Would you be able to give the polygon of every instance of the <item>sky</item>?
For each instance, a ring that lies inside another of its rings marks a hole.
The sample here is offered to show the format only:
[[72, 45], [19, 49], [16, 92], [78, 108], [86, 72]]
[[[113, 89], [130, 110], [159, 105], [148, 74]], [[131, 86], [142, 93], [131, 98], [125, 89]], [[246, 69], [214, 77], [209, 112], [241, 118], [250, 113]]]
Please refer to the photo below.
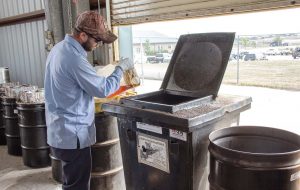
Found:
[[300, 33], [300, 24], [299, 20], [300, 16], [300, 8], [295, 8], [291, 9], [285, 9], [281, 10], [260, 12], [231, 15], [212, 17], [194, 19], [173, 21], [168, 21], [133, 25], [133, 30], [148, 30], [157, 31], [161, 33], [165, 34], [171, 37], [178, 37], [182, 34], [193, 33], [216, 32], [236, 32], [237, 35], [251, 35], [272, 34], [295, 33]]

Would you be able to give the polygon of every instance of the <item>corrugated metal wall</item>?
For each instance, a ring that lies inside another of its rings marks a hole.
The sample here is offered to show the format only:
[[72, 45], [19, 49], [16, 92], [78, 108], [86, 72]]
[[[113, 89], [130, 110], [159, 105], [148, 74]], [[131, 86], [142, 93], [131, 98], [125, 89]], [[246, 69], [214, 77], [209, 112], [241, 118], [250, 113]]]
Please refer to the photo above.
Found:
[[169, 20], [190, 18], [197, 17], [213, 16], [225, 14], [230, 14], [253, 11], [282, 8], [300, 6], [300, 0], [111, 0], [111, 5], [112, 25], [124, 25], [131, 24], [148, 22]]
[[[27, 83], [43, 87], [45, 64], [46, 57], [45, 44], [44, 32], [47, 28], [45, 20], [38, 20], [40, 21], [35, 21], [7, 26], [0, 27], [0, 67], [9, 67], [11, 81], [19, 81], [22, 83]], [[0, 18], [3, 18], [17, 15], [34, 11], [44, 9], [44, 0], [0, 0]]]

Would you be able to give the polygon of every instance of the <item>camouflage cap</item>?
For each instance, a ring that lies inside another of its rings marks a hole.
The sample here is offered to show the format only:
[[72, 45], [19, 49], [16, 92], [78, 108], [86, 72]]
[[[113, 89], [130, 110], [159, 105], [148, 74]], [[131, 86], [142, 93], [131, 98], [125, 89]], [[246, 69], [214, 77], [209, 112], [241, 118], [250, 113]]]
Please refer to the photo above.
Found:
[[77, 17], [77, 19], [75, 25], [75, 29], [86, 33], [90, 35], [99, 41], [103, 41], [103, 43], [110, 43], [114, 42], [117, 38], [117, 36], [112, 33], [109, 29], [107, 24], [104, 18], [96, 12], [94, 11], [87, 11], [80, 13]]

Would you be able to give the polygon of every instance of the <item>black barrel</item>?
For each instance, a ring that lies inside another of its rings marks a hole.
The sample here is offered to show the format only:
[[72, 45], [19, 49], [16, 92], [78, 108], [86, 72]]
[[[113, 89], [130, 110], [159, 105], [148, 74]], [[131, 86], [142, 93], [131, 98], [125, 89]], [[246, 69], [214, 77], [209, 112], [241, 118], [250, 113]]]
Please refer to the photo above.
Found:
[[7, 144], [8, 152], [8, 154], [17, 156], [21, 156], [22, 154], [21, 143], [20, 136], [20, 132], [18, 122], [18, 117], [17, 113], [18, 113], [16, 106], [16, 100], [17, 99], [4, 96], [2, 99], [3, 111], [3, 115], [5, 126], [5, 132]]
[[210, 173], [209, 178], [210, 186], [210, 190], [300, 190], [300, 136], [283, 130], [265, 127], [249, 126], [242, 126], [222, 129], [211, 133], [209, 137], [210, 141], [209, 149], [210, 153]]
[[0, 145], [6, 145], [5, 129], [5, 127], [3, 115], [3, 109], [2, 100], [2, 96], [4, 96], [4, 92], [2, 91], [0, 91]]
[[117, 122], [116, 118], [105, 114], [106, 113], [100, 113], [95, 115], [96, 137], [96, 144], [92, 146], [91, 150], [92, 154], [92, 162], [91, 185], [91, 190], [95, 190], [99, 189], [104, 190], [125, 190], [125, 185], [121, 153], [118, 133]]
[[45, 117], [45, 108], [44, 104], [35, 104], [19, 103], [18, 101], [17, 105], [20, 130], [22, 154], [24, 165], [35, 168], [50, 166], [50, 158], [49, 156], [50, 152], [50, 148], [47, 143], [47, 131]]
[[52, 173], [52, 177], [56, 182], [61, 183], [62, 183], [63, 179], [62, 174], [62, 165], [61, 161], [52, 155], [50, 154], [51, 161]]

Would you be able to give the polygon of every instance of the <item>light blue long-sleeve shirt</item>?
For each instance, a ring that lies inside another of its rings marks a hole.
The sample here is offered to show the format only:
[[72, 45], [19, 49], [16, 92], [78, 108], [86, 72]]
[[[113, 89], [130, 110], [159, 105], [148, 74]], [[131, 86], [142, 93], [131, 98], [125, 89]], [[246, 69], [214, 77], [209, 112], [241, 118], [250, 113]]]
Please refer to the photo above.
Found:
[[63, 149], [76, 149], [77, 145], [77, 137], [80, 143], [80, 148], [88, 147], [96, 142], [96, 130], [94, 124], [94, 96], [99, 97], [105, 97], [117, 90], [119, 88], [120, 80], [122, 76], [122, 70], [118, 66], [113, 73], [107, 78], [103, 77], [97, 75], [95, 70], [89, 63], [87, 59], [87, 53], [80, 44], [73, 37], [66, 35], [64, 40], [53, 47], [47, 58], [44, 87], [45, 89], [45, 104], [46, 112], [47, 134], [47, 141], [50, 146]]

